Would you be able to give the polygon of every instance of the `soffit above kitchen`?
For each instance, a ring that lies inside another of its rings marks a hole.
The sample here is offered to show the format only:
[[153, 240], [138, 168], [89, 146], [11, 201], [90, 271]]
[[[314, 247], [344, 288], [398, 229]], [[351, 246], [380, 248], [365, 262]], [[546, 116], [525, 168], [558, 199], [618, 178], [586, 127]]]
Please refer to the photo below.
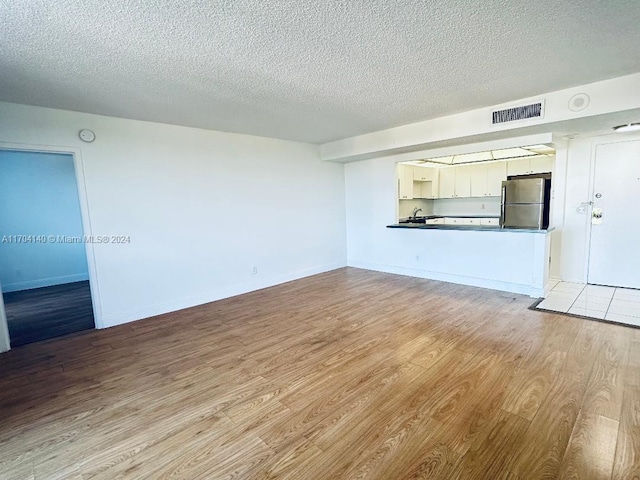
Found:
[[156, 0], [74, 0], [59, 2], [40, 0], [16, 0], [0, 3], [0, 65], [0, 100], [120, 117], [308, 142], [319, 144], [525, 98], [553, 91], [639, 72], [640, 4], [637, 0], [576, 0], [571, 2], [515, 0], [443, 1], [375, 0], [364, 2], [289, 0], [273, 2], [215, 0], [210, 2], [163, 2]]
[[[566, 146], [566, 140], [586, 136], [611, 135], [613, 126], [638, 122], [640, 118], [640, 73], [548, 93], [533, 98], [522, 99], [509, 103], [415, 123], [328, 143], [321, 145], [321, 160], [345, 163], [375, 158], [391, 158], [395, 161], [415, 160], [469, 152], [466, 147], [481, 143], [509, 144], [496, 147], [489, 145], [481, 150], [542, 143], [557, 147], [561, 144]], [[547, 137], [542, 140], [522, 142], [521, 137]]]

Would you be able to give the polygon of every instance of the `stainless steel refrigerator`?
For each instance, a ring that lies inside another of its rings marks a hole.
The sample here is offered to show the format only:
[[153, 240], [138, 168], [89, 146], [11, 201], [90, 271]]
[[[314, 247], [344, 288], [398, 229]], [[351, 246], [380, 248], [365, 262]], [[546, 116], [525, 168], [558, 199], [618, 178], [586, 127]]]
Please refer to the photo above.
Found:
[[549, 227], [549, 211], [551, 178], [547, 175], [537, 175], [535, 176], [516, 176], [502, 182], [502, 199], [500, 225], [504, 228], [545, 229]]

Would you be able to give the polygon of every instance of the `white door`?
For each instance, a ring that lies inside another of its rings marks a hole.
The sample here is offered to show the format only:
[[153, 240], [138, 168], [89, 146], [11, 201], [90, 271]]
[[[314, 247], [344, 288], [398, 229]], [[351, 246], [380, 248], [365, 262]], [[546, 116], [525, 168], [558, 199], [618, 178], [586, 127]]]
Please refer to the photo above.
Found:
[[635, 288], [640, 288], [640, 223], [638, 216], [640, 205], [640, 141], [627, 141], [618, 143], [598, 145], [596, 149], [591, 236], [589, 258], [588, 283]]

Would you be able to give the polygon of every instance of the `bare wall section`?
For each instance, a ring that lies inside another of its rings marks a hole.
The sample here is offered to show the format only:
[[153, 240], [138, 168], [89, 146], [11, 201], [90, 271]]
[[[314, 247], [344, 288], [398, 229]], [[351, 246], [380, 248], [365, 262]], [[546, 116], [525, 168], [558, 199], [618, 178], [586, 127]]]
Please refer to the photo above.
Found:
[[[340, 267], [346, 265], [346, 246], [343, 165], [319, 161], [319, 146], [274, 139], [167, 125], [5, 103], [0, 103], [0, 142], [13, 145], [35, 145], [77, 148], [83, 167], [91, 231], [93, 235], [121, 236], [129, 238], [128, 242], [95, 245], [95, 282], [100, 299], [97, 325], [104, 327], [215, 300]], [[97, 137], [93, 143], [84, 143], [77, 137], [81, 128], [93, 129]]]

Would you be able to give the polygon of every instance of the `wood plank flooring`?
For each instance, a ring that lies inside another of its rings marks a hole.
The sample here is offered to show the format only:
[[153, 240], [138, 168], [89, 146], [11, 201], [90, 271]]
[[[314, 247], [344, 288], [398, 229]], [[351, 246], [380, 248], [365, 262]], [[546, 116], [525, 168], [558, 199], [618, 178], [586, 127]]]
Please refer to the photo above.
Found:
[[82, 281], [65, 284], [6, 293], [3, 294], [12, 348], [15, 347], [80, 331], [94, 328], [94, 320], [89, 281]]
[[248, 294], [106, 330], [93, 330], [21, 347], [0, 356], [0, 479], [80, 479], [149, 478], [219, 479], [223, 478], [288, 479], [640, 479], [640, 330], [529, 310], [530, 298], [514, 294], [355, 269], [345, 268]]

